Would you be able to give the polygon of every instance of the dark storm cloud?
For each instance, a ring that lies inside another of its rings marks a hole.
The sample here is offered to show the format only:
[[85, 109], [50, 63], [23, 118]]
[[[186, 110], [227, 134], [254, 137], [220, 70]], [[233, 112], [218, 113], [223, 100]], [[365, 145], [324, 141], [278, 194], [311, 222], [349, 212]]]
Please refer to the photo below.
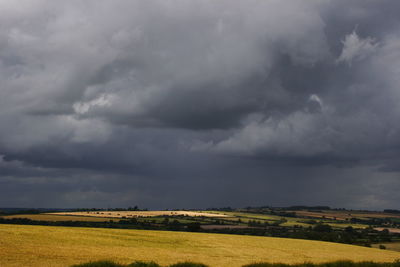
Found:
[[[356, 207], [393, 207], [398, 199], [387, 195], [399, 187], [400, 128], [398, 121], [400, 114], [400, 36], [397, 30], [400, 25], [400, 5], [395, 1], [250, 1], [105, 1], [70, 1], [63, 3], [41, 1], [0, 2], [0, 193], [1, 205], [82, 206], [111, 206], [139, 204], [150, 207], [196, 207], [257, 204], [262, 205], [318, 204], [341, 205]], [[15, 194], [25, 194], [25, 199], [15, 199]]]

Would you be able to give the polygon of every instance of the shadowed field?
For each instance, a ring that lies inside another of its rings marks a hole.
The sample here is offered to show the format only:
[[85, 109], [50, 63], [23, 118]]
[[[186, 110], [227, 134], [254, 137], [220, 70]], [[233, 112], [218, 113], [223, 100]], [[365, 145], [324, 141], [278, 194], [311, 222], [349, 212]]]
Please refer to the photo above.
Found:
[[0, 266], [64, 266], [98, 260], [113, 260], [117, 262], [126, 264], [137, 260], [146, 261], [155, 261], [161, 265], [167, 265], [184, 261], [190, 261], [201, 262], [212, 267], [237, 267], [254, 262], [268, 262], [301, 263], [306, 261], [319, 262], [342, 260], [391, 262], [400, 258], [400, 252], [390, 251], [333, 243], [303, 240], [249, 236], [159, 231], [105, 229], [10, 225], [0, 225]]

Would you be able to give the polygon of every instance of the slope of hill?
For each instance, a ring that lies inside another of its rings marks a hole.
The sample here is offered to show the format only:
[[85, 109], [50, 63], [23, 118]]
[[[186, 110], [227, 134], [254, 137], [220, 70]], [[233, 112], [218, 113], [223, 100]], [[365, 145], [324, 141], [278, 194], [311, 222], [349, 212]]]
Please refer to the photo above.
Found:
[[293, 239], [215, 234], [157, 231], [81, 228], [16, 225], [0, 225], [0, 266], [67, 266], [83, 262], [108, 259], [123, 263], [128, 263], [136, 260], [155, 261], [163, 265], [189, 260], [204, 263], [212, 267], [236, 267], [255, 262], [273, 262], [296, 263], [308, 261], [315, 262], [335, 261], [344, 259], [358, 261], [368, 260], [383, 262], [390, 262], [400, 258], [399, 252], [381, 250], [377, 249], [333, 243]]

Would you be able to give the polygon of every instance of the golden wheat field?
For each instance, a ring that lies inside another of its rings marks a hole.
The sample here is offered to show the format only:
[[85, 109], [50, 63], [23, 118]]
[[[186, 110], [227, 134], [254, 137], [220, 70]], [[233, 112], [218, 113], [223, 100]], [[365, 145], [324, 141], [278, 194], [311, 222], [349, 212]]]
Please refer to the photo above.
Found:
[[164, 265], [187, 260], [201, 262], [214, 267], [238, 267], [244, 264], [263, 261], [292, 263], [308, 261], [319, 262], [347, 259], [356, 261], [367, 260], [390, 262], [400, 258], [400, 253], [370, 248], [333, 243], [303, 240], [249, 236], [179, 232], [115, 229], [106, 229], [38, 226], [12, 225], [0, 225], [0, 266], [4, 267], [15, 266], [63, 266], [90, 261], [108, 259], [123, 263], [129, 263], [136, 260], [155, 261]]

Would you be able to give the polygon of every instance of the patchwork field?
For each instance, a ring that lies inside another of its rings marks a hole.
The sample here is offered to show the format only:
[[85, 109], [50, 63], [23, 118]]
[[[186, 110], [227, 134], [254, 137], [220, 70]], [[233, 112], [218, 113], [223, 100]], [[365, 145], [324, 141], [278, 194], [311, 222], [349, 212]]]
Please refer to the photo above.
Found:
[[296, 213], [297, 216], [301, 216], [313, 218], [321, 218], [341, 220], [348, 220], [354, 218], [364, 219], [369, 218], [400, 218], [400, 214], [396, 214], [379, 212], [354, 211], [345, 211], [329, 210], [325, 210], [317, 212], [318, 211], [306, 211], [303, 210], [299, 211], [291, 211], [295, 213]]
[[[301, 218], [286, 217], [274, 215], [270, 215], [254, 213], [244, 212], [234, 212], [208, 211], [211, 213], [216, 214], [225, 215], [227, 220], [236, 221], [239, 219], [244, 223], [246, 223], [250, 220], [257, 220], [263, 222], [265, 221], [269, 223], [273, 223], [280, 220], [285, 219], [285, 222], [280, 225], [285, 226], [295, 226], [295, 225], [299, 226], [308, 227], [313, 225], [308, 223], [309, 219]], [[325, 223], [337, 228], [344, 228], [348, 226], [352, 226], [354, 228], [364, 228], [368, 226], [364, 225], [355, 223], [346, 223], [340, 220], [339, 221], [329, 220], [329, 216], [324, 219]], [[322, 219], [323, 215], [320, 213], [314, 213], [321, 217], [314, 216], [314, 218]], [[299, 216], [305, 216], [302, 212]], [[334, 216], [331, 216], [332, 220]]]
[[[391, 218], [393, 221], [397, 219], [396, 215], [381, 213], [350, 211], [345, 212], [341, 211], [296, 211], [297, 217], [247, 212], [233, 211], [109, 211], [103, 210], [101, 211], [58, 212], [35, 214], [30, 214], [6, 215], [0, 216], [0, 218], [10, 219], [11, 218], [27, 218], [32, 220], [55, 221], [80, 221], [105, 222], [110, 220], [117, 221], [120, 219], [129, 219], [136, 218], [140, 221], [145, 221], [151, 218], [152, 222], [160, 223], [164, 220], [166, 216], [172, 216], [181, 223], [199, 222], [202, 224], [215, 224], [215, 220], [222, 222], [225, 226], [215, 228], [244, 228], [252, 221], [256, 221], [261, 223], [274, 224], [279, 223], [280, 226], [287, 227], [299, 226], [306, 227], [312, 227], [311, 219], [320, 221], [333, 227], [342, 229], [351, 226], [358, 229], [369, 227], [366, 224], [350, 222], [346, 216], [352, 216], [348, 218], [368, 219], [369, 218]], [[203, 228], [212, 229], [211, 225]], [[399, 232], [397, 229], [392, 232]], [[376, 227], [374, 229], [381, 229]]]
[[110, 218], [120, 218], [124, 217], [128, 218], [141, 217], [146, 217], [169, 216], [183, 216], [198, 217], [202, 216], [211, 218], [226, 217], [226, 215], [205, 212], [185, 211], [87, 211], [83, 212], [66, 212], [48, 213], [51, 215], [65, 215], [80, 216], [84, 216]]
[[[235, 211], [231, 212], [223, 211], [106, 211], [101, 211], [58, 212], [37, 214], [2, 216], [5, 218], [28, 218], [34, 220], [57, 221], [92, 221], [97, 222], [122, 219], [139, 218], [143, 219], [150, 218], [157, 221], [163, 220], [165, 216], [184, 216], [187, 218], [177, 218], [182, 223], [191, 222], [193, 218], [200, 217], [204, 219], [201, 223], [211, 223], [206, 220], [221, 219], [226, 223], [239, 224], [243, 227], [250, 221], [255, 220], [262, 223], [266, 222], [272, 224], [280, 221], [279, 225], [288, 227], [299, 226], [308, 227], [313, 225], [309, 223], [310, 218], [322, 220], [333, 227], [338, 228], [344, 228], [350, 226], [354, 228], [364, 228], [368, 226], [364, 224], [346, 222], [347, 218], [396, 218], [397, 215], [380, 213], [372, 213], [355, 211], [351, 213], [340, 211], [323, 211], [319, 212], [301, 211], [296, 211], [297, 218], [274, 215], [246, 212], [241, 212]], [[280, 222], [284, 218], [284, 222]]]
[[58, 227], [15, 225], [0, 225], [0, 266], [4, 267], [19, 266], [66, 266], [87, 261], [108, 259], [123, 263], [128, 263], [138, 260], [149, 261], [153, 260], [164, 265], [187, 260], [202, 262], [213, 267], [238, 267], [245, 264], [263, 261], [274, 262], [297, 263], [306, 261], [321, 262], [347, 259], [356, 261], [369, 260], [381, 262], [390, 262], [400, 258], [400, 252], [382, 250], [371, 248], [333, 243], [293, 239], [247, 236], [180, 232], [131, 230]]

